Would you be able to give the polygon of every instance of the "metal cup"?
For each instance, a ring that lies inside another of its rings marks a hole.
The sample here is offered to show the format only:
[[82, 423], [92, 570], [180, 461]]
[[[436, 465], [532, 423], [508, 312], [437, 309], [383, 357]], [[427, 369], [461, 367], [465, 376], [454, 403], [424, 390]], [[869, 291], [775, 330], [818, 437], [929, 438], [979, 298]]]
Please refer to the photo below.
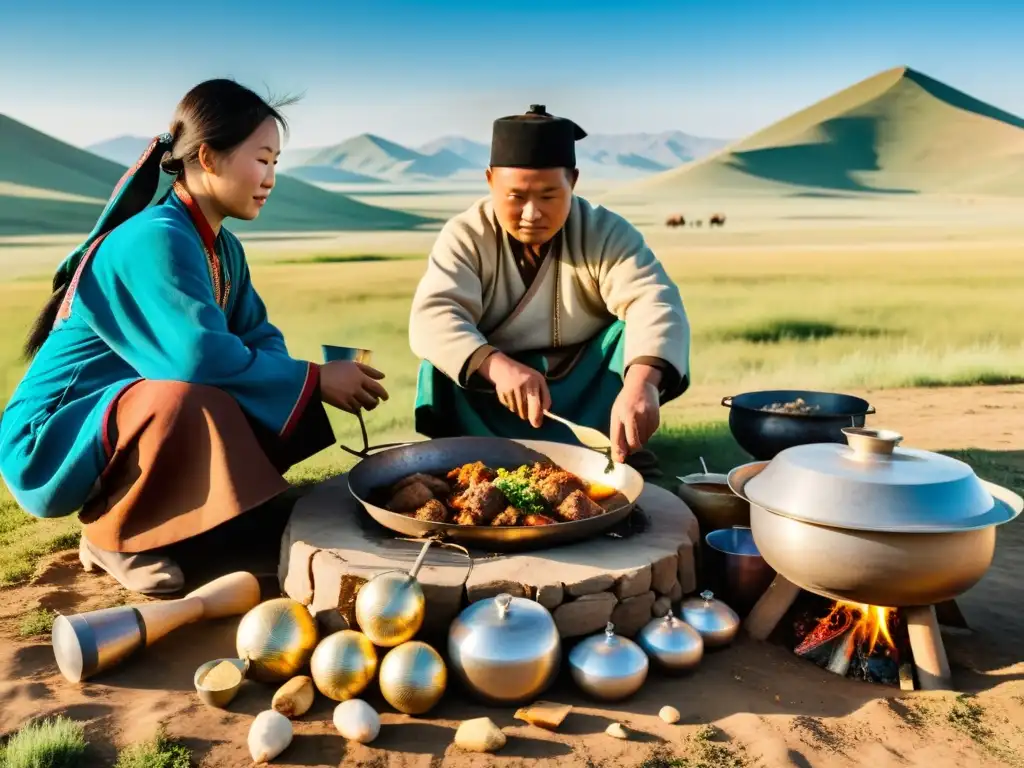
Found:
[[714, 553], [721, 584], [720, 591], [725, 600], [742, 618], [748, 613], [773, 580], [776, 574], [759, 553], [749, 527], [734, 526], [716, 530], [707, 534], [705, 541]]
[[367, 349], [330, 345], [325, 344], [321, 346], [323, 357], [325, 362], [343, 361], [351, 361], [369, 365], [372, 357], [372, 351]]
[[52, 644], [57, 664], [61, 672], [69, 682], [78, 683], [121, 662], [145, 644], [145, 626], [140, 614], [132, 606], [120, 606], [69, 616], [57, 616], [52, 631]]

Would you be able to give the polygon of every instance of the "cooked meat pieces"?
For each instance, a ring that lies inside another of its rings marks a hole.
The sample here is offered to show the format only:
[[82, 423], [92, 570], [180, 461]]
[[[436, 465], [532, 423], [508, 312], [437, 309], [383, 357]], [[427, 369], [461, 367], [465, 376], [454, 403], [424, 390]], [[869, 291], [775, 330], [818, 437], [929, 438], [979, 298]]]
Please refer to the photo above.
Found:
[[488, 481], [473, 484], [465, 491], [458, 496], [452, 499], [451, 505], [460, 512], [469, 512], [479, 519], [478, 524], [488, 524], [508, 507], [508, 502], [501, 490]]
[[552, 508], [558, 508], [566, 498], [576, 491], [585, 492], [585, 487], [581, 480], [573, 474], [563, 470], [556, 470], [549, 474], [536, 484], [536, 488]]
[[448, 473], [447, 478], [459, 489], [466, 489], [479, 483], [492, 481], [497, 477], [496, 473], [482, 462], [478, 462], [467, 464], [452, 470]]
[[452, 520], [457, 524], [463, 526], [478, 526], [483, 524], [482, 515], [478, 509], [462, 509], [457, 512]]
[[492, 526], [514, 526], [518, 525], [521, 511], [514, 507], [510, 506], [495, 517], [490, 524]]
[[558, 521], [545, 515], [539, 514], [528, 514], [523, 519], [523, 524], [527, 526], [536, 526], [556, 524]]
[[430, 499], [423, 506], [416, 510], [414, 516], [417, 520], [440, 523], [447, 522], [448, 514], [448, 510], [443, 503], [435, 499]]
[[535, 480], [539, 481], [542, 480], [553, 473], [559, 471], [558, 467], [553, 464], [546, 462], [535, 462], [532, 468], [531, 472]]
[[589, 498], [583, 491], [577, 491], [572, 492], [557, 508], [557, 513], [564, 521], [577, 521], [603, 514], [605, 509]]
[[396, 493], [411, 484], [419, 482], [426, 486], [436, 498], [442, 498], [448, 495], [451, 491], [447, 482], [440, 478], [423, 473], [416, 473], [401, 480], [393, 486], [392, 490]]
[[430, 500], [434, 498], [433, 494], [425, 484], [417, 481], [406, 486], [393, 495], [387, 506], [389, 510], [402, 513], [410, 513], [422, 507]]

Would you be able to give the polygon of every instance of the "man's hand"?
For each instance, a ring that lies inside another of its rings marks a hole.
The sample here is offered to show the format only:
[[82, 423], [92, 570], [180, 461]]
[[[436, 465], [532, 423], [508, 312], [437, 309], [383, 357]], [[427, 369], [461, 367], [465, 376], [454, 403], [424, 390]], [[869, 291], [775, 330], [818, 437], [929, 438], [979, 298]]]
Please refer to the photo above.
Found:
[[637, 364], [629, 368], [624, 381], [624, 385], [613, 406], [611, 417], [610, 439], [612, 444], [612, 457], [615, 462], [623, 463], [629, 454], [641, 449], [657, 430], [660, 424], [660, 399], [658, 387], [661, 377], [661, 371], [648, 365]]
[[542, 374], [531, 368], [517, 362], [500, 352], [493, 352], [480, 367], [479, 373], [495, 386], [497, 396], [504, 406], [524, 420], [528, 420], [533, 427], [539, 428], [543, 421], [543, 412], [551, 407], [551, 399], [546, 380]]

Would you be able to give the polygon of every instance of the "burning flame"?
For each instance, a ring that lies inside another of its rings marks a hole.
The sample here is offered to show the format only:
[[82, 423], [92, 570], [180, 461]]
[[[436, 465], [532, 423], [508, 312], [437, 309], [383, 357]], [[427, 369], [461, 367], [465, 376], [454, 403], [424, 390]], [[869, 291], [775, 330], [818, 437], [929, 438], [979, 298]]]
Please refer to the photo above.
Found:
[[879, 606], [872, 606], [865, 604], [844, 604], [860, 612], [861, 617], [858, 622], [858, 629], [863, 628], [862, 640], [865, 636], [868, 641], [868, 654], [873, 652], [880, 637], [888, 647], [895, 647], [895, 643], [889, 631], [889, 619], [896, 609]]
[[889, 620], [897, 609], [842, 601], [837, 601], [833, 603], [830, 611], [801, 642], [795, 650], [799, 653], [804, 653], [849, 631], [853, 632], [858, 643], [867, 644], [867, 655], [873, 653], [880, 640], [889, 648], [895, 648], [896, 644], [889, 631]]

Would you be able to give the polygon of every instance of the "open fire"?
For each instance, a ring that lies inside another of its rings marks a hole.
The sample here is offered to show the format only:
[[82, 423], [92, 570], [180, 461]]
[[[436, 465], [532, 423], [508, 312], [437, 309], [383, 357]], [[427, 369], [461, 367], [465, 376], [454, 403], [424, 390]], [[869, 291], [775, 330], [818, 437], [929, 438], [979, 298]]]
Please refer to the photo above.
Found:
[[798, 601], [792, 623], [791, 646], [795, 653], [837, 674], [871, 682], [894, 685], [901, 684], [901, 677], [910, 673], [911, 655], [905, 622], [899, 611], [893, 608], [838, 601], [833, 602], [809, 595], [807, 600]]

